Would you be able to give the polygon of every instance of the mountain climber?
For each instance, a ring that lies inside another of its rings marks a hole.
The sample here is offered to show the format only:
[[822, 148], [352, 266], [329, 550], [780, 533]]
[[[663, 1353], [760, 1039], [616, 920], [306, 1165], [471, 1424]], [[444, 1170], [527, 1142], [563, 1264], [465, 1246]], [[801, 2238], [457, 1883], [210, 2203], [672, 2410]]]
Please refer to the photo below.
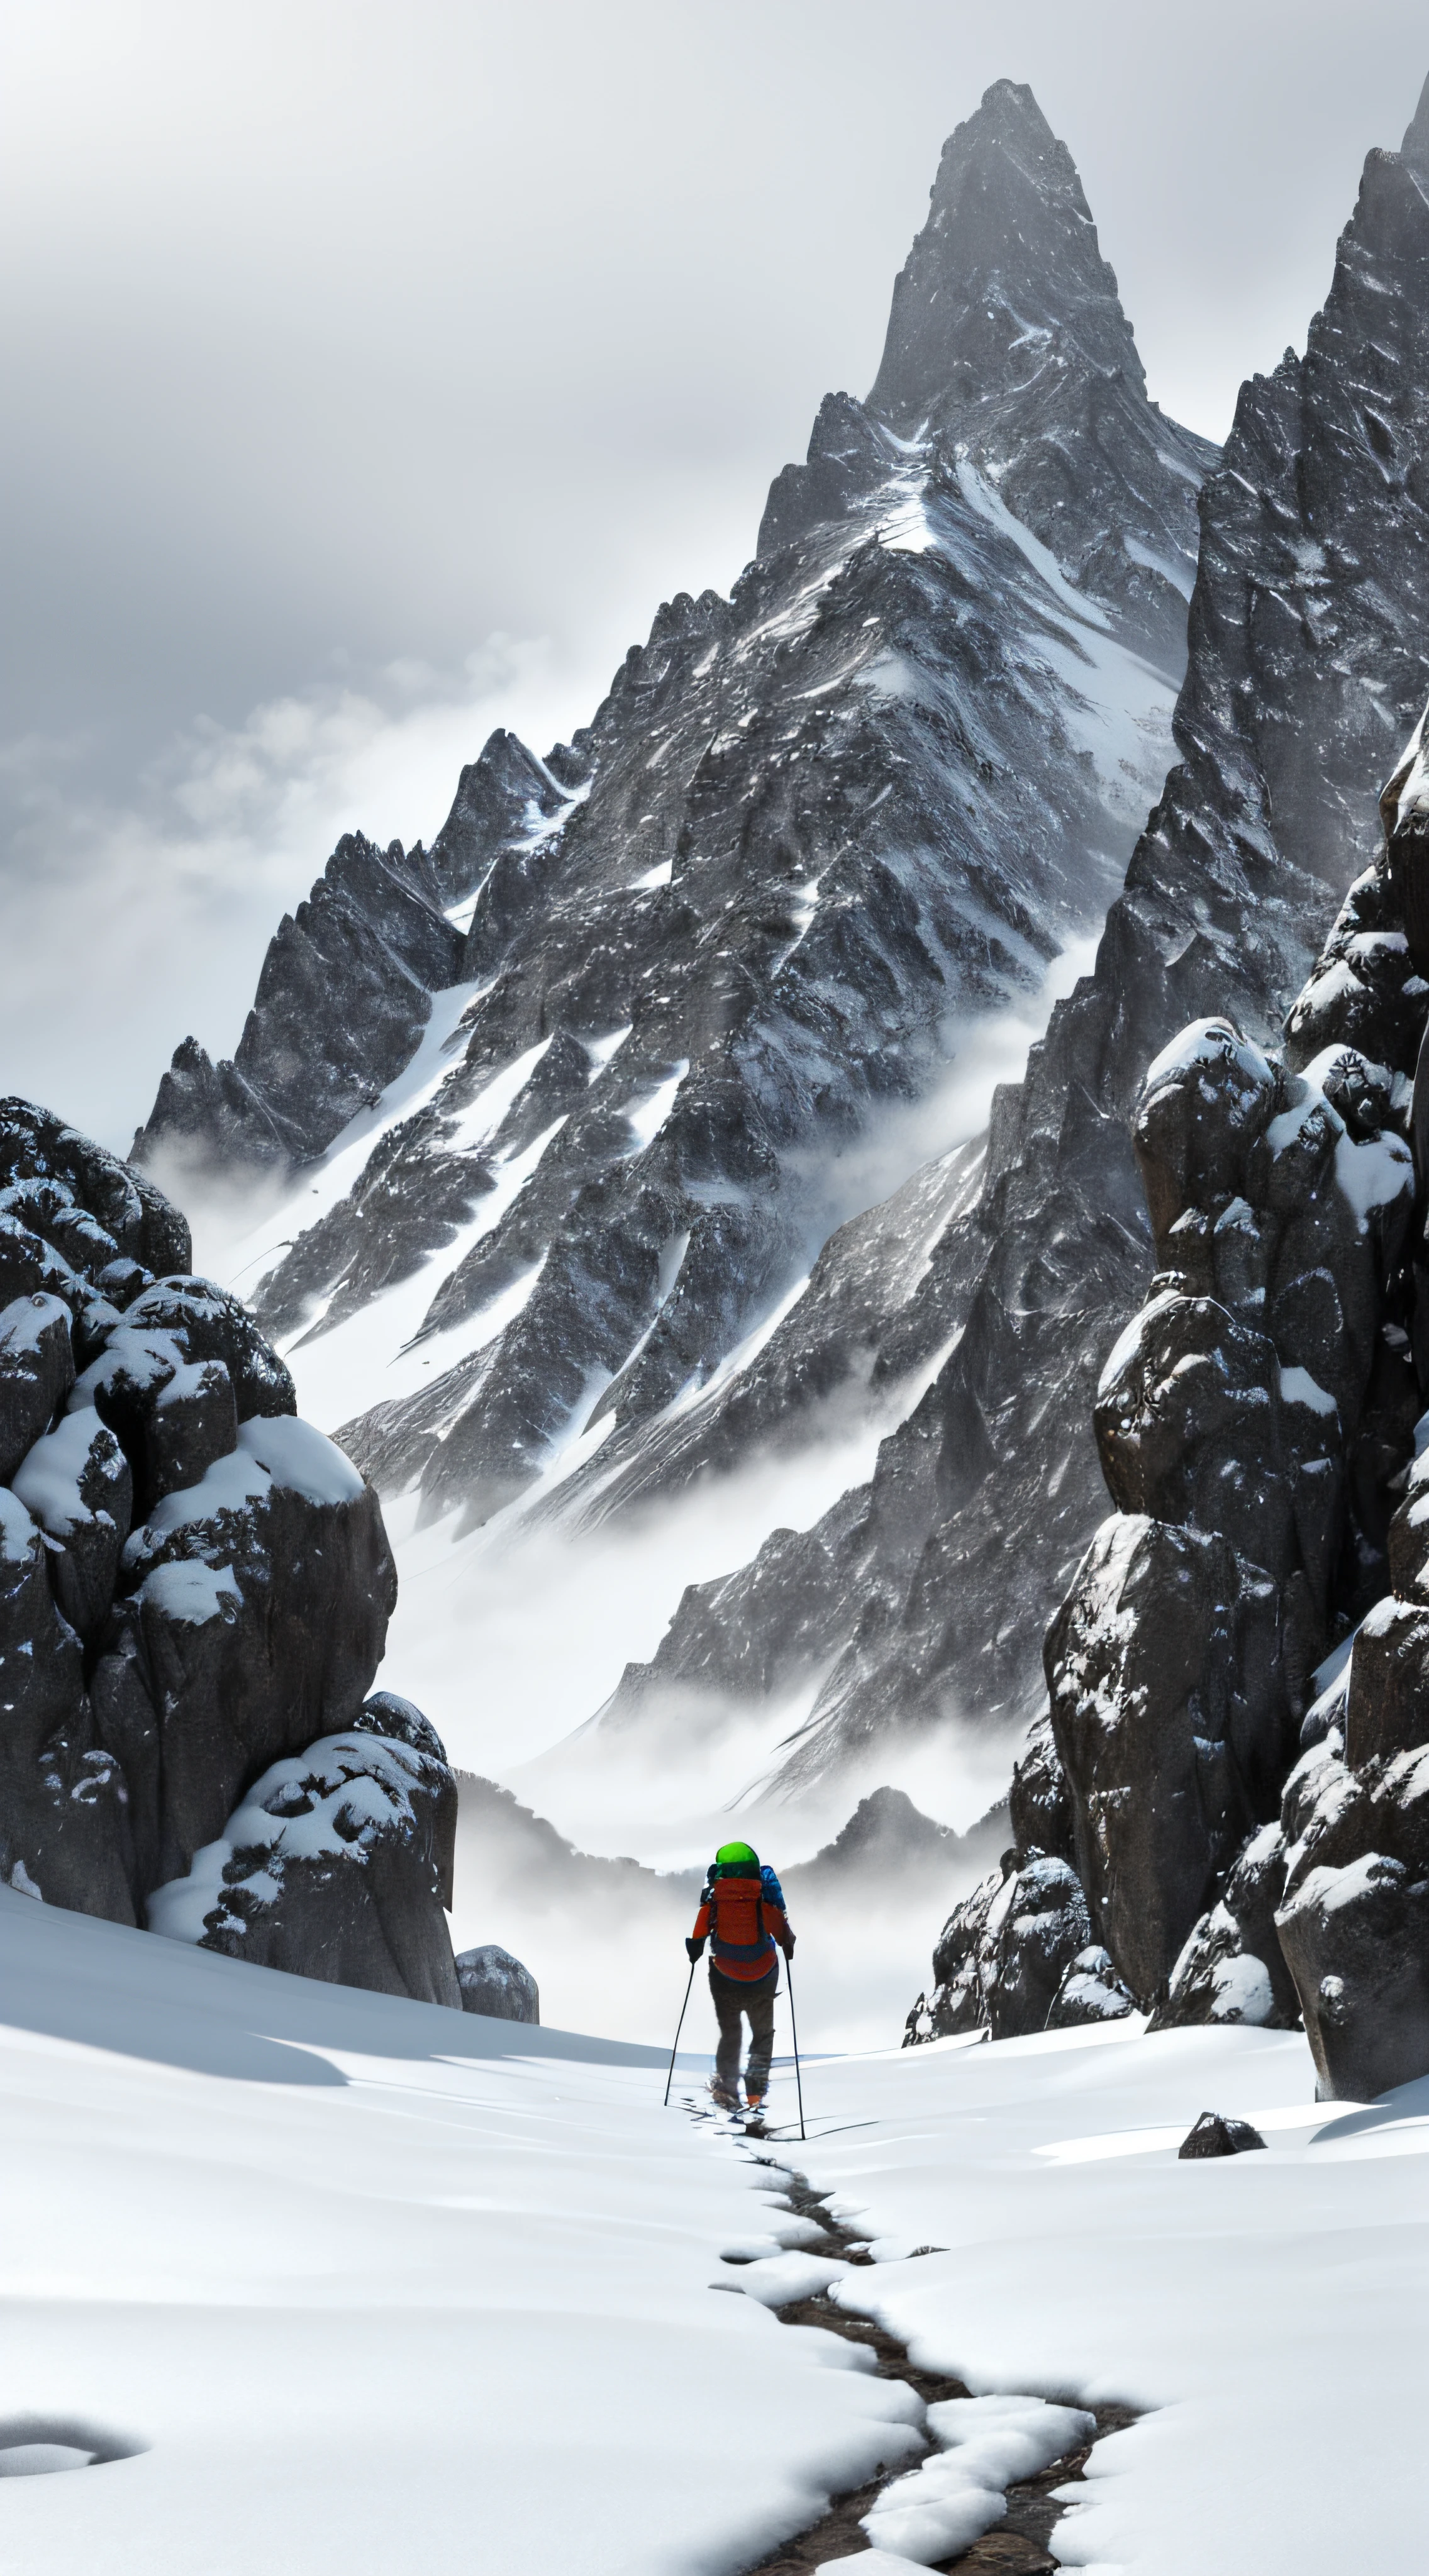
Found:
[[692, 1964], [702, 1956], [707, 1937], [713, 1945], [708, 1978], [719, 2025], [716, 2073], [709, 2090], [721, 2107], [739, 2108], [739, 2065], [742, 2040], [741, 2017], [748, 2019], [751, 2041], [744, 2081], [748, 2106], [757, 2112], [767, 2089], [773, 2044], [775, 1998], [779, 1979], [778, 1949], [791, 1959], [795, 1944], [778, 1878], [746, 1842], [732, 1842], [719, 1848], [707, 1876], [694, 1929], [685, 1945]]

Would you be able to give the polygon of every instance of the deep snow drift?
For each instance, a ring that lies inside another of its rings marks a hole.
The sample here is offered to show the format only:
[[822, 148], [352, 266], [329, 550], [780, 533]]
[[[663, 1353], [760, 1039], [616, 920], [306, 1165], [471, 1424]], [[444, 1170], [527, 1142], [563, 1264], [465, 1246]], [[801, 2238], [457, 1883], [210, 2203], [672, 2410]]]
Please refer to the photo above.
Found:
[[[1153, 2576], [1336, 2576], [1365, 2558], [1412, 2567], [1420, 2556], [1418, 2333], [1429, 2273], [1420, 2158], [1429, 2146], [1429, 2086], [1364, 2112], [1318, 2112], [1303, 2038], [1209, 2029], [1142, 2038], [1135, 2027], [815, 2063], [806, 2070], [810, 2144], [761, 2150], [803, 2168], [874, 2241], [872, 2270], [808, 2254], [809, 2230], [761, 2199], [779, 2179], [729, 2139], [662, 2107], [658, 2054], [287, 1979], [0, 1894], [0, 2152], [8, 2212], [0, 2440], [108, 2454], [95, 2470], [0, 2481], [0, 2555], [17, 2576], [117, 2576], [200, 2563], [207, 2576], [320, 2576], [474, 2564], [544, 2576], [731, 2576], [883, 2462], [917, 2462], [922, 2406], [817, 2330], [783, 2328], [767, 2309], [820, 2286], [911, 2340], [914, 2360], [988, 2392], [1144, 2407], [1145, 2420], [1103, 2444], [1056, 2547], [1064, 2562]], [[1216, 2163], [1179, 2164], [1175, 2146], [1206, 2107], [1251, 2118], [1269, 2148]]]

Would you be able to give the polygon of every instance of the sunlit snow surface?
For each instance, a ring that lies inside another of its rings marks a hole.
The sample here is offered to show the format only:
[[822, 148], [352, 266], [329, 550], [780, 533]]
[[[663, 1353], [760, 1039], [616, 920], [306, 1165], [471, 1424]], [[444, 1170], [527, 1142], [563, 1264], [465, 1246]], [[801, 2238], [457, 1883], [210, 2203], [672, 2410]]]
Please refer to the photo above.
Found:
[[[765, 2306], [802, 2265], [975, 2392], [1144, 2408], [1144, 2421], [1100, 2446], [1056, 2547], [1063, 2562], [1144, 2576], [1322, 2576], [1422, 2564], [1420, 2324], [1429, 2285], [1429, 2083], [1369, 2111], [1316, 2109], [1304, 2039], [1221, 2029], [1143, 2037], [1132, 2027], [807, 2064], [808, 2143], [763, 2149], [800, 2166], [874, 2245], [871, 2269], [796, 2253], [807, 2234], [761, 2196], [776, 2178], [678, 2107], [707, 2071], [709, 2004], [697, 1991], [671, 2111], [660, 2056], [255, 1971], [0, 1892], [0, 2161], [6, 2210], [0, 2442], [130, 2457], [0, 2482], [0, 2563], [20, 2576], [140, 2576], [189, 2567], [209, 2576], [386, 2576], [410, 2567], [559, 2576], [732, 2576], [885, 2462], [913, 2467], [922, 2409], [828, 2335], [782, 2327]], [[1174, 2147], [1205, 2107], [1252, 2119], [1269, 2150], [1183, 2166]], [[774, 2122], [794, 2108], [786, 2065], [775, 2067]], [[669, 1972], [673, 2025], [684, 1961]]]

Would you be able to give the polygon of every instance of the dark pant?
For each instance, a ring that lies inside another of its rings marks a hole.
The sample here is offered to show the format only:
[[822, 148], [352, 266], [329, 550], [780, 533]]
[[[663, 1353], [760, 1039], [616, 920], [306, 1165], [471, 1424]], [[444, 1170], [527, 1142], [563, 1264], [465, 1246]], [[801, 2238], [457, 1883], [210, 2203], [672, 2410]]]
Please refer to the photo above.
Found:
[[762, 2094], [767, 2089], [774, 2034], [774, 2003], [778, 1988], [778, 1958], [767, 1975], [754, 1982], [728, 1978], [712, 1964], [708, 1975], [719, 2026], [716, 2066], [718, 2079], [730, 2090], [737, 2090], [742, 2039], [741, 2018], [748, 2018], [751, 2040], [745, 2083], [751, 2093]]

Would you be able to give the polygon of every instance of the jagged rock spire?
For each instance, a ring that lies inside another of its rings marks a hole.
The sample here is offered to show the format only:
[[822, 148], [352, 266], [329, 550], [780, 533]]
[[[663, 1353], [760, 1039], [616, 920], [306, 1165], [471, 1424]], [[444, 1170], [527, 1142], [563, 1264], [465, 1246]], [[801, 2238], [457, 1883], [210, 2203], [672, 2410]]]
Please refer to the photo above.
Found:
[[979, 401], [1032, 373], [1041, 343], [1073, 351], [1095, 372], [1123, 371], [1140, 392], [1145, 380], [1131, 327], [1122, 309], [1114, 272], [1101, 255], [1095, 227], [1071, 153], [1051, 131], [1029, 87], [1004, 80], [989, 87], [978, 109], [945, 143], [925, 223], [896, 282], [884, 352], [869, 407], [903, 431], [964, 403]]

